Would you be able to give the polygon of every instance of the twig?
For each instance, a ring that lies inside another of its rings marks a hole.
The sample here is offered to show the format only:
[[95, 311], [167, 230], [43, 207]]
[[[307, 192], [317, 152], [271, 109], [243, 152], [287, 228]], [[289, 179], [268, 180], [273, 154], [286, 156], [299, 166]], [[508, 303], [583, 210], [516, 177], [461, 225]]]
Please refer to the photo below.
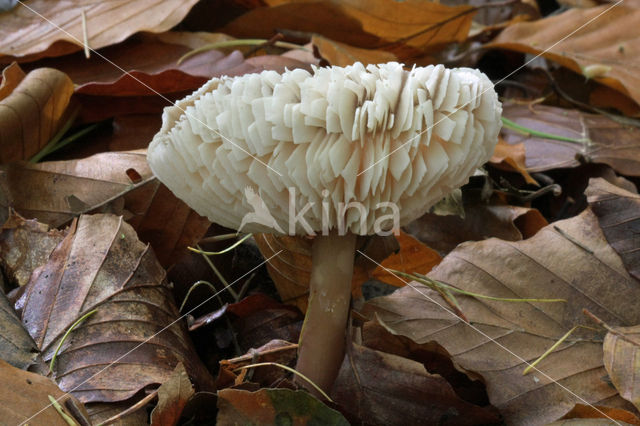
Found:
[[49, 367], [49, 374], [53, 371], [54, 364], [57, 358], [58, 353], [67, 337], [75, 328], [89, 317], [97, 312], [95, 308], [94, 310], [88, 312], [81, 317], [72, 324], [62, 337], [58, 345], [55, 350], [50, 362]]
[[62, 407], [54, 397], [48, 394], [48, 398], [51, 404], [58, 413], [64, 420], [69, 426], [79, 426], [79, 424], [72, 417], [65, 413]]
[[583, 314], [587, 316], [592, 320], [605, 329], [609, 332], [634, 345], [640, 346], [640, 342], [634, 340], [629, 337], [625, 334], [618, 331], [611, 327], [592, 313], [587, 309], [583, 307]]
[[258, 363], [236, 368], [236, 369], [232, 371], [241, 370], [257, 367], [264, 366], [275, 366], [286, 370], [300, 377], [307, 382], [312, 386], [326, 399], [330, 402], [334, 402], [322, 389], [306, 376], [292, 368], [285, 365], [273, 362], [264, 362], [262, 363]]
[[96, 426], [105, 426], [114, 423], [127, 416], [137, 411], [153, 400], [159, 394], [157, 389], [139, 401], [135, 404], [123, 411], [111, 417], [98, 425]]
[[84, 8], [81, 11], [82, 29], [83, 35], [84, 53], [86, 58], [89, 59], [90, 57], [90, 50], [88, 33], [87, 29], [86, 14]]

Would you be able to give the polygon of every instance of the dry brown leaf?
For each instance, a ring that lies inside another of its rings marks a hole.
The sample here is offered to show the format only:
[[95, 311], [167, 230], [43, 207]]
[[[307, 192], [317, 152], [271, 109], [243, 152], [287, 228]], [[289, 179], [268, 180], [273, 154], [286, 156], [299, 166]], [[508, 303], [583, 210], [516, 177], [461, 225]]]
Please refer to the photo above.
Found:
[[2, 79], [0, 83], [0, 101], [8, 96], [18, 85], [22, 81], [26, 75], [22, 70], [18, 64], [14, 62], [8, 66], [3, 69], [2, 74]]
[[[302, 312], [306, 312], [311, 265], [311, 253], [312, 239], [266, 234], [255, 234], [254, 238], [263, 256], [268, 259], [282, 249], [282, 252], [267, 263], [267, 267], [283, 302], [297, 306]], [[375, 259], [381, 262], [384, 267], [404, 271], [408, 270], [426, 273], [441, 260], [440, 256], [433, 250], [411, 237], [401, 232], [399, 239], [400, 249], [398, 253], [386, 259], [390, 252], [384, 253], [381, 259]], [[356, 295], [361, 294], [360, 286], [372, 276], [394, 285], [403, 285], [398, 280], [389, 274], [382, 268], [372, 268], [370, 262], [365, 261], [366, 268], [356, 261], [352, 282], [352, 293]]]
[[73, 91], [73, 82], [63, 73], [51, 68], [39, 68], [29, 73], [13, 90], [10, 94], [0, 101], [0, 144], [3, 148], [0, 152], [0, 163], [28, 159], [40, 151], [57, 132], [64, 123], [66, 110]]
[[513, 242], [494, 239], [460, 245], [429, 273], [429, 277], [474, 293], [503, 298], [563, 298], [567, 303], [519, 302], [494, 301], [456, 295], [460, 308], [471, 323], [464, 322], [451, 311], [438, 293], [417, 283], [399, 289], [392, 295], [371, 300], [365, 307], [364, 314], [376, 319], [394, 334], [405, 336], [420, 344], [435, 342], [447, 351], [456, 365], [483, 378], [491, 404], [499, 409], [508, 424], [542, 424], [556, 420], [581, 400], [561, 387], [561, 385], [590, 403], [617, 406], [625, 404], [615, 390], [602, 379], [605, 374], [602, 358], [602, 345], [591, 339], [595, 337], [592, 330], [579, 329], [536, 366], [539, 370], [523, 376], [526, 361], [532, 363], [573, 326], [588, 323], [581, 311], [585, 307], [608, 323], [624, 325], [639, 324], [640, 310], [637, 301], [640, 296], [640, 287], [626, 271], [619, 257], [606, 241], [595, 216], [589, 209], [578, 216], [549, 225], [528, 240]]
[[234, 425], [238, 424], [255, 425], [271, 425], [283, 423], [302, 426], [322, 425], [348, 426], [349, 422], [338, 412], [323, 404], [305, 391], [295, 391], [288, 389], [261, 389], [256, 392], [234, 389], [223, 389], [218, 392], [218, 408], [217, 425]]
[[640, 345], [640, 326], [636, 325], [631, 327], [615, 327], [616, 333], [608, 332], [605, 338], [603, 347], [604, 351], [604, 364], [611, 380], [622, 397], [633, 403], [637, 408], [640, 407], [640, 383], [637, 379], [639, 366], [637, 362]]
[[504, 205], [489, 205], [482, 203], [465, 204], [465, 218], [455, 215], [444, 216], [428, 213], [414, 221], [405, 227], [409, 232], [425, 244], [441, 253], [446, 254], [455, 248], [458, 244], [468, 241], [479, 241], [494, 237], [510, 241], [517, 241], [531, 237], [548, 224], [546, 220], [538, 210], [524, 207]]
[[25, 370], [34, 363], [38, 352], [35, 344], [20, 322], [4, 293], [0, 292], [0, 359], [5, 361], [15, 367]]
[[146, 151], [103, 153], [79, 160], [48, 162], [37, 164], [9, 164], [0, 171], [0, 203], [3, 207], [10, 206], [26, 218], [35, 218], [54, 227], [67, 223], [74, 217], [82, 213], [95, 212], [107, 212], [124, 215], [126, 220], [136, 229], [143, 241], [151, 243], [161, 263], [166, 266], [174, 263], [185, 248], [199, 240], [209, 227], [209, 222], [194, 212], [155, 179], [146, 161]]
[[211, 386], [211, 378], [200, 362], [192, 346], [184, 322], [176, 322], [180, 314], [173, 303], [170, 287], [165, 278], [166, 274], [147, 245], [140, 242], [132, 227], [114, 215], [83, 215], [72, 226], [64, 240], [52, 253], [47, 263], [34, 273], [22, 296], [16, 303], [23, 323], [41, 351], [44, 360], [50, 362], [65, 332], [83, 315], [93, 310], [97, 311], [72, 331], [60, 348], [53, 368], [54, 376], [61, 389], [71, 393], [83, 402], [121, 401], [129, 398], [147, 386], [165, 382], [171, 375], [177, 363], [182, 362], [196, 382], [205, 387]]
[[0, 231], [0, 264], [6, 277], [10, 277], [15, 285], [22, 286], [27, 284], [34, 269], [46, 263], [51, 253], [64, 238], [66, 233], [56, 230], [49, 230], [48, 226], [33, 220], [27, 220], [12, 212], [10, 217], [3, 225]]
[[528, 184], [538, 185], [538, 183], [531, 177], [526, 168], [526, 151], [524, 143], [509, 144], [505, 142], [503, 138], [499, 137], [498, 143], [495, 148], [492, 156], [489, 162], [495, 167], [505, 170], [520, 173]]
[[608, 242], [621, 258], [629, 273], [640, 282], [640, 197], [637, 193], [633, 193], [612, 184], [601, 178], [590, 180], [586, 193], [590, 207], [597, 217], [600, 225]]
[[[76, 408], [80, 410], [88, 418], [86, 412], [80, 403], [72, 397], [67, 395], [59, 389], [54, 382], [43, 376], [18, 369], [0, 359], [0, 380], [3, 384], [0, 388], [0, 414], [3, 424], [24, 424], [62, 426], [70, 426], [50, 403], [48, 395], [58, 399], [61, 406], [65, 407], [65, 401], [72, 400]], [[67, 415], [74, 418], [67, 408], [63, 408]]]
[[[571, 411], [564, 415], [562, 419], [603, 419], [597, 424], [607, 425], [611, 425], [610, 418], [626, 424], [640, 426], [640, 419], [635, 414], [623, 409], [599, 406], [593, 407], [582, 404], [577, 404]], [[549, 424], [552, 425], [560, 425], [565, 422], [560, 421]], [[574, 424], [583, 424], [579, 422], [574, 422]]]
[[499, 422], [499, 416], [495, 409], [476, 406], [461, 399], [454, 391], [449, 383], [439, 375], [429, 373], [421, 363], [402, 357], [374, 350], [354, 344], [344, 360], [331, 394], [332, 398], [345, 410], [365, 424], [403, 425], [412, 424], [467, 425], [492, 424]]
[[[184, 60], [181, 64], [176, 63], [181, 57], [192, 49], [189, 45], [195, 44], [198, 39], [202, 45], [232, 39], [231, 37], [221, 34], [198, 33], [200, 37], [184, 33], [169, 33], [161, 35], [140, 35], [119, 44], [102, 49], [101, 53], [109, 62], [96, 55], [86, 58], [82, 52], [55, 58], [46, 59], [38, 62], [40, 66], [52, 67], [66, 73], [73, 81], [76, 86], [76, 93], [95, 95], [127, 96], [140, 95], [149, 95], [150, 91], [146, 85], [161, 93], [169, 93], [198, 88], [211, 77], [241, 64], [244, 60], [241, 55], [228, 56], [217, 50], [210, 50]], [[130, 72], [133, 77], [126, 75], [124, 71]]]
[[93, 50], [121, 42], [133, 34], [140, 31], [157, 32], [167, 31], [182, 20], [197, 0], [171, 0], [167, 1], [151, 0], [111, 0], [96, 2], [87, 0], [73, 1], [61, 1], [33, 0], [26, 3], [21, 3], [9, 12], [0, 14], [0, 37], [3, 41], [0, 51], [0, 61], [8, 61], [1, 55], [5, 55], [26, 60], [32, 60], [45, 56], [59, 56], [81, 50], [85, 43], [82, 23], [84, 14], [87, 32], [87, 43]]
[[[376, 267], [371, 276], [378, 280], [397, 287], [401, 287], [405, 285], [404, 281], [399, 279], [386, 269], [393, 269], [408, 273], [415, 272], [425, 274], [428, 272], [442, 260], [441, 256], [434, 250], [412, 236], [402, 232], [396, 238], [400, 247], [398, 252], [390, 255], [381, 262], [381, 266]], [[371, 262], [363, 262], [366, 264]]]
[[[450, 7], [438, 3], [413, 0], [398, 2], [391, 0], [348, 0], [327, 2], [309, 1], [265, 2], [273, 7], [256, 8], [246, 13], [222, 28], [221, 32], [241, 38], [271, 38], [278, 30], [292, 30], [320, 34], [332, 40], [338, 40], [342, 43], [361, 48], [379, 48], [384, 46], [387, 50], [406, 50], [399, 45], [406, 44], [411, 49], [423, 50], [429, 47], [464, 41], [467, 37], [475, 9], [469, 6]], [[399, 46], [390, 46], [397, 42]]]
[[311, 40], [313, 45], [317, 48], [319, 55], [329, 63], [334, 66], [345, 67], [359, 61], [364, 64], [376, 64], [397, 61], [397, 57], [393, 53], [382, 50], [359, 48], [335, 41], [319, 35], [314, 35]]
[[582, 156], [583, 161], [604, 163], [609, 165], [619, 173], [630, 176], [640, 176], [640, 128], [620, 124], [604, 116], [585, 113], [579, 111], [541, 105], [537, 105], [530, 108], [522, 105], [506, 105], [503, 112], [504, 116], [524, 127], [538, 131], [575, 139], [588, 138], [590, 142], [567, 142], [524, 135], [503, 127], [502, 134], [506, 142], [510, 144], [524, 143], [526, 150], [526, 167], [529, 172], [536, 172], [567, 167], [575, 167], [580, 164], [576, 159], [576, 155]]
[[598, 107], [603, 109], [610, 108], [614, 108], [628, 116], [640, 116], [640, 105], [627, 96], [624, 95], [620, 92], [603, 85], [597, 85], [589, 94], [589, 104], [594, 107]]
[[176, 425], [180, 419], [181, 414], [189, 398], [195, 393], [186, 370], [182, 363], [178, 363], [172, 375], [166, 382], [162, 384], [158, 390], [158, 403], [151, 414], [151, 425], [170, 426]]
[[611, 87], [629, 96], [640, 104], [640, 68], [636, 59], [640, 54], [640, 9], [628, 5], [624, 2], [585, 9], [571, 9], [559, 15], [549, 17], [533, 22], [523, 22], [508, 26], [488, 47], [520, 51], [536, 55], [544, 52], [543, 56], [556, 62], [580, 74], [591, 75], [595, 80]]

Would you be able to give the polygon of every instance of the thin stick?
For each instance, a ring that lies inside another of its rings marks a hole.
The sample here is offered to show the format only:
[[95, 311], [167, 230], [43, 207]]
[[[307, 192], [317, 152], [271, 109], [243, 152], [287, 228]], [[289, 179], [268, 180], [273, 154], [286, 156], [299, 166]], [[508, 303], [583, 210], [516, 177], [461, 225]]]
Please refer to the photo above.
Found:
[[115, 415], [101, 423], [96, 426], [105, 426], [116, 422], [124, 417], [129, 415], [137, 411], [153, 400], [159, 394], [157, 389], [127, 409]]
[[58, 413], [65, 421], [69, 426], [79, 426], [79, 424], [72, 417], [65, 413], [62, 407], [54, 397], [48, 394], [48, 398], [50, 402], [54, 408]]
[[310, 379], [301, 373], [292, 368], [285, 365], [273, 362], [262, 362], [264, 363], [259, 363], [247, 365], [248, 366], [239, 367], [232, 371], [247, 369], [262, 366], [275, 366], [286, 370], [296, 375], [306, 381], [326, 399], [331, 402], [333, 401], [323, 390]]
[[536, 360], [525, 368], [522, 374], [525, 375], [529, 373], [535, 366], [545, 358], [552, 352], [572, 334], [579, 326], [575, 326], [572, 328], [556, 342]]
[[609, 332], [634, 345], [640, 346], [640, 342], [634, 340], [629, 337], [625, 334], [618, 331], [611, 327], [592, 313], [587, 309], [583, 307], [583, 314], [587, 316], [592, 320], [605, 329]]
[[204, 251], [199, 248], [188, 247], [189, 250], [194, 252], [208, 256], [214, 255], [218, 255], [226, 253], [232, 250], [243, 243], [245, 241], [251, 237], [253, 237], [252, 236], [251, 232], [230, 246], [218, 252], [208, 251]]
[[49, 367], [49, 373], [52, 373], [53, 369], [58, 353], [64, 342], [70, 333], [80, 324], [90, 316], [96, 313], [97, 309], [88, 312], [74, 322], [71, 326], [65, 333], [62, 337], [58, 345], [55, 350], [50, 362]]
[[583, 146], [591, 142], [588, 138], [581, 138], [579, 139], [562, 136], [539, 131], [529, 128], [523, 126], [518, 124], [511, 120], [505, 117], [500, 117], [505, 127], [514, 130], [523, 134], [527, 136], [535, 136], [541, 138], [561, 141], [573, 143], [578, 144]]
[[88, 59], [90, 58], [90, 50], [88, 34], [87, 28], [86, 15], [84, 8], [81, 11], [82, 24], [83, 40], [85, 57]]
[[421, 274], [410, 274], [395, 270], [389, 269], [395, 274], [402, 276], [406, 278], [413, 279], [436, 290], [438, 289], [433, 287], [442, 287], [455, 292], [472, 297], [497, 301], [510, 302], [543, 302], [547, 303], [554, 302], [567, 302], [566, 299], [548, 299], [526, 298], [503, 298], [484, 295], [471, 292], [460, 289], [436, 280], [434, 280]]
[[[201, 253], [204, 259], [227, 290], [229, 291], [236, 302], [239, 301], [238, 295], [229, 285], [226, 280], [206, 254]], [[201, 252], [203, 252], [199, 245], [196, 245], [197, 249]]]

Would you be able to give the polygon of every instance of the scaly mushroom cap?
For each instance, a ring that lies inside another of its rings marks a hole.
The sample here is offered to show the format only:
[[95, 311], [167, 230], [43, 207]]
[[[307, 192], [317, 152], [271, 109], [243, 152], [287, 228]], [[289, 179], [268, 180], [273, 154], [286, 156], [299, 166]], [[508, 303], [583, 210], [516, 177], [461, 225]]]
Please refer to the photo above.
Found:
[[[289, 231], [290, 198], [295, 201], [295, 214], [299, 214], [307, 203], [312, 206], [302, 216], [314, 231], [322, 231], [323, 215], [329, 229], [338, 229], [338, 218], [343, 217], [346, 229], [360, 235], [372, 234], [377, 219], [392, 212], [377, 203], [396, 203], [402, 225], [420, 216], [445, 195], [467, 182], [470, 175], [492, 155], [501, 125], [501, 105], [489, 79], [478, 70], [465, 68], [448, 70], [441, 65], [416, 68], [406, 72], [399, 63], [364, 66], [358, 63], [347, 67], [314, 68], [312, 73], [298, 69], [281, 74], [271, 71], [231, 78], [214, 78], [193, 94], [164, 111], [162, 128], [148, 148], [148, 162], [157, 177], [198, 213], [221, 225], [237, 230], [246, 214], [266, 208], [283, 232]], [[243, 232], [265, 232], [266, 226], [248, 222], [243, 224]], [[363, 228], [360, 222], [361, 210], [355, 208], [343, 209], [350, 202], [360, 202], [366, 211]], [[296, 222], [295, 233], [307, 234], [301, 222]], [[291, 197], [289, 188], [296, 188]]]

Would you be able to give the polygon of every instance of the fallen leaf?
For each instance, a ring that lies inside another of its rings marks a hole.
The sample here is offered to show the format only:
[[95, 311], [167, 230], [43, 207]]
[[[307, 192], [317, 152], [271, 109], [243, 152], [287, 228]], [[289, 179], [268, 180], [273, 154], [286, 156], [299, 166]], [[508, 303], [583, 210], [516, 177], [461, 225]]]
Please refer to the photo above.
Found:
[[521, 174], [527, 184], [538, 185], [538, 183], [531, 177], [526, 168], [526, 149], [524, 143], [509, 144], [505, 142], [503, 138], [499, 137], [498, 143], [495, 148], [489, 163], [498, 168], [508, 171], [513, 171]]
[[[54, 227], [62, 226], [81, 213], [98, 212], [107, 212], [124, 215], [126, 220], [135, 228], [143, 241], [151, 243], [162, 265], [171, 265], [186, 247], [198, 241], [207, 230], [209, 222], [192, 211], [188, 206], [178, 199], [154, 177], [146, 161], [146, 151], [129, 151], [97, 154], [86, 159], [28, 164], [10, 164], [0, 170], [0, 193], [4, 193], [4, 200], [0, 194], [0, 205], [10, 206], [26, 218], [35, 218]], [[130, 168], [135, 170], [142, 180], [134, 184], [127, 172]]]
[[[610, 419], [616, 420], [625, 424], [640, 426], [640, 419], [635, 414], [623, 409], [598, 406], [593, 407], [582, 404], [576, 404], [574, 408], [562, 417], [562, 419], [601, 419], [600, 424], [611, 425]], [[551, 423], [551, 425], [562, 424], [561, 421]], [[603, 414], [606, 414], [606, 418]]]
[[450, 7], [438, 3], [415, 0], [400, 2], [389, 0], [362, 1], [358, 0], [323, 2], [267, 1], [266, 5], [273, 6], [253, 9], [226, 25], [219, 31], [240, 38], [270, 38], [279, 30], [290, 30], [320, 34], [330, 39], [359, 48], [383, 48], [390, 51], [402, 50], [402, 45], [406, 44], [412, 49], [423, 50], [428, 47], [443, 45], [454, 41], [463, 42], [467, 37], [475, 9], [469, 6]]
[[438, 293], [415, 282], [388, 296], [370, 300], [362, 312], [370, 318], [375, 318], [393, 334], [405, 336], [419, 344], [435, 342], [443, 347], [457, 366], [481, 377], [486, 386], [491, 404], [498, 408], [508, 424], [536, 424], [554, 421], [579, 402], [605, 405], [623, 405], [616, 391], [601, 378], [605, 375], [602, 358], [602, 345], [593, 340], [593, 331], [579, 328], [563, 343], [537, 365], [538, 369], [523, 377], [525, 362], [533, 362], [574, 326], [588, 323], [581, 311], [585, 308], [611, 324], [632, 325], [640, 322], [640, 310], [637, 303], [640, 292], [638, 285], [627, 273], [619, 257], [606, 241], [595, 216], [589, 209], [578, 216], [549, 225], [527, 240], [516, 242], [494, 239], [463, 244], [447, 255], [428, 277], [470, 292], [494, 297], [515, 298], [563, 298], [567, 303], [521, 302], [494, 301], [455, 294], [460, 308], [470, 323], [463, 321], [451, 311]]
[[26, 220], [13, 212], [0, 230], [0, 264], [6, 277], [10, 277], [19, 287], [27, 284], [33, 271], [38, 267], [46, 263], [51, 253], [60, 242], [64, 239], [65, 233], [57, 230], [49, 230], [48, 226], [33, 220]]
[[487, 47], [513, 50], [543, 56], [560, 64], [582, 75], [586, 69], [600, 65], [603, 71], [596, 76], [595, 80], [619, 91], [640, 103], [640, 70], [635, 59], [640, 55], [639, 43], [640, 33], [640, 9], [621, 2], [585, 9], [571, 9], [558, 15], [552, 16], [533, 22], [520, 22], [508, 27], [490, 43]]
[[218, 409], [217, 424], [223, 425], [240, 424], [270, 425], [277, 424], [314, 425], [325, 425], [348, 426], [349, 422], [338, 412], [326, 406], [305, 391], [293, 391], [289, 389], [261, 389], [255, 392], [233, 389], [223, 389], [218, 391]]
[[34, 363], [38, 352], [35, 344], [20, 322], [11, 305], [4, 294], [0, 291], [0, 359], [5, 361], [17, 368], [25, 370]]
[[399, 279], [394, 275], [388, 272], [387, 269], [392, 269], [407, 273], [414, 272], [425, 274], [428, 272], [442, 260], [441, 256], [434, 250], [410, 235], [403, 232], [397, 237], [400, 248], [398, 252], [390, 255], [382, 261], [381, 266], [377, 266], [373, 272], [371, 277], [381, 281], [399, 287], [405, 286], [405, 282]]
[[93, 50], [121, 42], [138, 31], [161, 32], [169, 30], [183, 19], [197, 0], [180, 1], [176, 0], [163, 1], [147, 0], [109, 0], [96, 3], [88, 0], [51, 2], [46, 0], [33, 0], [26, 4], [21, 2], [18, 6], [9, 12], [0, 15], [0, 38], [4, 41], [0, 49], [0, 60], [6, 62], [8, 58], [2, 58], [1, 54], [24, 60], [33, 60], [45, 56], [60, 56], [83, 49], [85, 41], [83, 30], [83, 14], [86, 21], [87, 37], [86, 42]]
[[59, 389], [54, 382], [43, 376], [16, 368], [0, 359], [0, 380], [3, 384], [0, 388], [0, 414], [3, 424], [33, 424], [57, 426], [70, 426], [50, 403], [48, 396], [51, 396], [58, 400], [66, 415], [74, 418], [65, 406], [65, 401], [73, 400], [76, 407], [83, 411], [85, 410], [79, 402]]
[[615, 327], [616, 333], [608, 332], [605, 338], [603, 346], [604, 354], [604, 364], [611, 380], [621, 396], [634, 404], [636, 408], [640, 407], [640, 384], [637, 379], [638, 365], [636, 361], [640, 344], [640, 326], [636, 325], [631, 327]]
[[313, 35], [311, 40], [314, 47], [317, 48], [319, 55], [329, 63], [334, 66], [346, 67], [356, 62], [360, 62], [365, 65], [370, 64], [376, 64], [397, 61], [397, 57], [392, 53], [377, 49], [367, 49], [355, 47], [329, 39], [319, 35]]
[[43, 148], [62, 126], [67, 118], [65, 113], [73, 91], [73, 84], [67, 75], [61, 72], [50, 68], [42, 68], [32, 71], [23, 78], [10, 94], [0, 101], [0, 144], [3, 148], [0, 154], [0, 163], [29, 159]]
[[365, 424], [403, 425], [412, 424], [473, 425], [498, 423], [500, 418], [496, 409], [479, 407], [465, 401], [458, 396], [447, 381], [439, 375], [429, 373], [421, 363], [402, 357], [377, 351], [355, 344], [346, 355], [330, 396], [345, 410]]
[[82, 52], [55, 58], [49, 58], [38, 61], [38, 65], [54, 68], [66, 73], [73, 81], [76, 86], [76, 93], [95, 94], [116, 94], [121, 96], [129, 93], [140, 94], [148, 94], [148, 89], [124, 75], [124, 71], [132, 72], [134, 76], [161, 93], [165, 93], [197, 88], [202, 85], [202, 78], [207, 79], [223, 70], [237, 66], [243, 61], [242, 55], [235, 55], [231, 58], [224, 60], [227, 55], [217, 50], [211, 50], [187, 59], [180, 64], [177, 63], [181, 56], [193, 49], [211, 43], [234, 39], [223, 34], [169, 32], [161, 34], [141, 34], [113, 46], [106, 47], [100, 51], [101, 55], [108, 58], [109, 62], [96, 54], [87, 59]]
[[529, 172], [537, 172], [560, 168], [575, 167], [581, 164], [576, 159], [577, 154], [583, 161], [608, 164], [619, 173], [629, 176], [640, 176], [640, 129], [620, 124], [604, 116], [585, 113], [579, 111], [541, 105], [530, 108], [520, 105], [505, 105], [503, 115], [520, 125], [534, 130], [575, 139], [588, 139], [590, 142], [568, 142], [525, 135], [503, 127], [502, 134], [506, 142], [510, 144], [524, 143], [526, 151], [526, 167]]
[[640, 115], [640, 105], [627, 96], [615, 90], [603, 85], [598, 85], [589, 92], [589, 104], [592, 106], [604, 109], [609, 108], [615, 108], [623, 114], [629, 116], [636, 116]]
[[177, 424], [180, 419], [182, 412], [190, 397], [195, 393], [193, 389], [188, 375], [182, 363], [178, 363], [172, 375], [166, 382], [162, 384], [158, 390], [158, 403], [151, 414], [151, 425], [173, 426]]
[[597, 217], [601, 228], [608, 242], [621, 258], [630, 275], [640, 281], [640, 197], [637, 193], [633, 193], [612, 184], [601, 178], [590, 180], [589, 185], [585, 192], [591, 209]]
[[455, 215], [442, 216], [431, 213], [426, 214], [405, 226], [405, 229], [429, 247], [443, 254], [450, 252], [459, 244], [468, 241], [480, 241], [492, 237], [510, 241], [517, 241], [531, 237], [548, 224], [546, 220], [538, 210], [524, 207], [505, 205], [489, 205], [485, 203], [469, 203], [464, 206], [465, 212], [465, 218]]
[[[283, 302], [297, 306], [302, 312], [306, 312], [308, 296], [308, 288], [312, 263], [311, 257], [312, 240], [308, 239], [286, 236], [278, 236], [271, 234], [255, 234], [254, 238], [263, 256], [269, 258], [282, 249], [282, 252], [267, 263], [267, 268]], [[390, 252], [385, 252], [381, 258], [375, 260], [382, 263], [384, 267], [403, 271], [409, 268], [426, 273], [442, 259], [436, 252], [409, 236], [404, 236], [399, 239], [400, 243], [400, 251], [385, 261]], [[363, 283], [373, 276], [395, 285], [401, 284], [381, 268], [372, 273], [375, 269], [368, 261], [364, 261], [366, 268], [356, 262], [352, 282], [352, 294], [360, 295], [360, 288]], [[368, 257], [372, 256], [364, 250]]]
[[23, 294], [16, 304], [21, 313], [21, 320], [41, 351], [44, 360], [50, 362], [63, 336], [78, 319], [92, 310], [97, 311], [74, 329], [62, 344], [53, 367], [54, 375], [61, 389], [71, 393], [83, 402], [121, 401], [129, 398], [147, 386], [165, 382], [171, 375], [177, 363], [182, 362], [196, 382], [205, 388], [211, 385], [211, 378], [199, 361], [193, 349], [183, 322], [177, 322], [179, 314], [174, 304], [164, 271], [155, 258], [149, 247], [138, 240], [134, 230], [120, 218], [110, 215], [82, 215], [72, 226], [64, 241], [54, 250], [47, 264], [34, 273]]
[[14, 62], [8, 66], [3, 69], [2, 74], [2, 79], [0, 83], [0, 100], [6, 98], [18, 85], [25, 77], [26, 75], [22, 70], [18, 64]]

